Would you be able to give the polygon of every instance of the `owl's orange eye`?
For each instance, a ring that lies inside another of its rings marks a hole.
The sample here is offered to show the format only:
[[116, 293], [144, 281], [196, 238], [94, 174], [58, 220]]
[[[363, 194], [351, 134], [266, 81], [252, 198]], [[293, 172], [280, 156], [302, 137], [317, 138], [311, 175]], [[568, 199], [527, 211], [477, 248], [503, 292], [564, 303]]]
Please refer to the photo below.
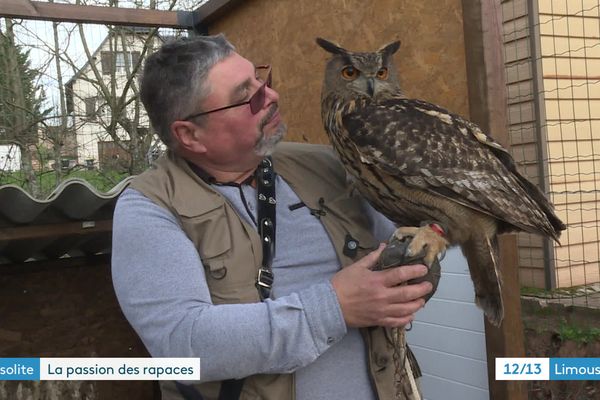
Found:
[[359, 70], [358, 70], [352, 66], [347, 66], [342, 69], [342, 77], [347, 80], [353, 80], [357, 78], [360, 74]]
[[377, 78], [383, 80], [387, 79], [388, 75], [388, 70], [386, 67], [382, 67], [382, 68], [378, 70], [377, 74]]

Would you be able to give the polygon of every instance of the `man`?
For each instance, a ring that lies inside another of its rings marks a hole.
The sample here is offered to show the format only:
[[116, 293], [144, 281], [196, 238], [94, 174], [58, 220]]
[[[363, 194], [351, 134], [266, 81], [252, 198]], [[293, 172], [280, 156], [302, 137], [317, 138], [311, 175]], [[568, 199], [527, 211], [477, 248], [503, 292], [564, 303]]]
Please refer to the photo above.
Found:
[[[114, 217], [112, 274], [116, 293], [124, 313], [154, 357], [201, 357], [201, 382], [193, 385], [161, 381], [163, 399], [381, 399], [394, 398], [394, 367], [383, 327], [399, 327], [408, 324], [424, 303], [422, 297], [431, 291], [431, 284], [398, 285], [426, 274], [426, 266], [415, 265], [381, 271], [371, 271], [384, 246], [377, 244], [390, 236], [395, 227], [349, 189], [343, 169], [326, 146], [280, 143], [286, 129], [278, 110], [279, 95], [270, 86], [270, 68], [255, 65], [237, 53], [222, 35], [179, 40], [165, 45], [147, 59], [141, 83], [141, 96], [152, 124], [170, 151], [152, 169], [137, 177], [118, 201]], [[271, 154], [276, 176], [271, 175]], [[272, 218], [262, 218], [271, 209]]]

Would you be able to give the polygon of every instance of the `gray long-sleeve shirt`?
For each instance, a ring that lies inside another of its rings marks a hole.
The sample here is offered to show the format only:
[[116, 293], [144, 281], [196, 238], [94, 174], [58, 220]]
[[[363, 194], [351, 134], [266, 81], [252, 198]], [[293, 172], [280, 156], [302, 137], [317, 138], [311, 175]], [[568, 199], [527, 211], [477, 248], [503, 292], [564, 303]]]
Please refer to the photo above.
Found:
[[[331, 277], [340, 267], [333, 245], [319, 220], [305, 207], [291, 211], [288, 206], [301, 201], [281, 177], [277, 177], [276, 185], [277, 207], [277, 227], [276, 256], [273, 263], [275, 279], [273, 288], [274, 300], [250, 304], [212, 305], [203, 267], [197, 251], [172, 214], [133, 189], [126, 190], [119, 199], [114, 213], [112, 271], [115, 290], [124, 313], [153, 357], [201, 357], [201, 381], [238, 378], [259, 373], [285, 373], [295, 371], [297, 399], [374, 399], [373, 389], [367, 373], [366, 349], [358, 330], [346, 327], [336, 295], [330, 282]], [[252, 224], [248, 212], [256, 213], [256, 192], [250, 185], [214, 187], [228, 199], [240, 216]], [[370, 217], [373, 231], [379, 240], [387, 240], [395, 228], [393, 224], [365, 203], [364, 210]], [[248, 209], [244, 206], [240, 190], [244, 191]]]

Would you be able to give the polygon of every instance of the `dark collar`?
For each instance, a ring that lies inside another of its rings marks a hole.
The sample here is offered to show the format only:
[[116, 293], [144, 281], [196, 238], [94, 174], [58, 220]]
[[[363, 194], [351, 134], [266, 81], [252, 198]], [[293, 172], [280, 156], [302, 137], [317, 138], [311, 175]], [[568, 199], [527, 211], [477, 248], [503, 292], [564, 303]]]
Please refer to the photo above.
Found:
[[[249, 176], [240, 184], [233, 182], [218, 182], [215, 177], [211, 175], [207, 172], [197, 165], [191, 162], [186, 160], [186, 162], [192, 171], [201, 179], [206, 183], [211, 185], [232, 186], [237, 187], [243, 185], [251, 185], [254, 179], [256, 174], [254, 173]], [[260, 167], [260, 163], [257, 167], [258, 168]]]

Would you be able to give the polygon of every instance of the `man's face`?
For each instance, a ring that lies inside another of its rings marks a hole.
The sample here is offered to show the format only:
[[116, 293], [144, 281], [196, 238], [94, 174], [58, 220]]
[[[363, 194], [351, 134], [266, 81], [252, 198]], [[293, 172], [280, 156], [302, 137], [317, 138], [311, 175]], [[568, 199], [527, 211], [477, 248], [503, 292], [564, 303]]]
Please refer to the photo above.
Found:
[[[279, 95], [273, 89], [266, 87], [264, 106], [256, 114], [252, 114], [249, 104], [208, 114], [203, 126], [206, 133], [203, 138], [203, 143], [207, 149], [206, 155], [214, 163], [233, 166], [241, 164], [254, 163], [272, 151], [275, 145], [283, 136], [286, 130], [285, 124], [281, 121], [278, 109]], [[209, 110], [246, 101], [258, 90], [263, 83], [256, 79], [256, 71], [253, 64], [236, 53], [234, 53], [212, 67], [208, 75], [208, 83], [211, 91], [201, 106], [204, 110]]]

